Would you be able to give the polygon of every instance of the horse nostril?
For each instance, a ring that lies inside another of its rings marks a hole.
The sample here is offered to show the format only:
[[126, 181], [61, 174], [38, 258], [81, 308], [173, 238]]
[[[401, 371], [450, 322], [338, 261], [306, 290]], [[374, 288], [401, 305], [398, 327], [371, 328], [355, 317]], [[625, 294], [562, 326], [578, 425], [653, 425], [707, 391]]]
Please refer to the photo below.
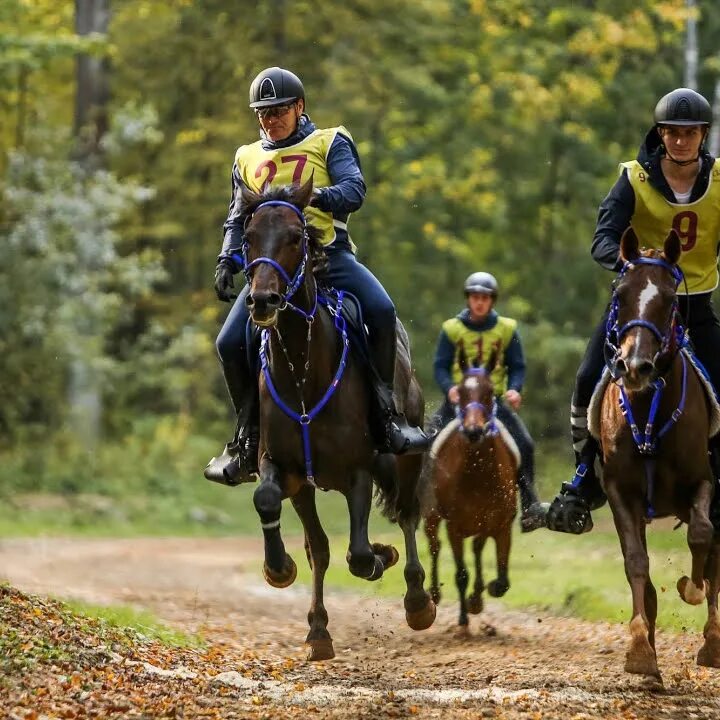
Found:
[[267, 306], [270, 308], [275, 309], [279, 308], [282, 302], [282, 297], [279, 293], [271, 292], [267, 299]]
[[644, 361], [638, 364], [637, 369], [638, 374], [642, 377], [646, 377], [652, 374], [655, 368], [653, 363], [648, 361]]
[[621, 376], [627, 375], [628, 370], [627, 365], [624, 359], [621, 358], [616, 361], [616, 373]]
[[253, 307], [255, 303], [254, 299], [251, 294], [248, 294], [245, 299], [246, 306], [249, 308]]

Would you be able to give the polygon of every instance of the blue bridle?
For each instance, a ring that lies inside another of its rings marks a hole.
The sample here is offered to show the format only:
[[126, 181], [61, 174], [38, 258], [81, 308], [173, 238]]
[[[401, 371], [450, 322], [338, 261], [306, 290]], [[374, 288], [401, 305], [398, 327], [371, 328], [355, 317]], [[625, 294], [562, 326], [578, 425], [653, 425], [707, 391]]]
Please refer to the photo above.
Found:
[[[492, 407], [488, 408], [484, 403], [473, 401], [463, 406], [459, 405], [456, 408], [456, 416], [460, 421], [459, 431], [465, 434], [464, 424], [464, 420], [468, 411], [474, 409], [479, 409], [483, 414], [486, 420], [480, 431], [482, 437], [493, 437], [497, 435], [499, 431], [495, 422], [497, 413], [497, 400], [493, 397]], [[487, 377], [489, 372], [484, 368], [468, 368], [464, 373], [464, 377], [471, 376], [480, 376]]]
[[[303, 383], [297, 385], [301, 393], [301, 412], [296, 412], [280, 397], [271, 375], [268, 348], [270, 333], [270, 328], [262, 328], [260, 352], [261, 369], [269, 392], [277, 406], [289, 417], [300, 425], [306, 476], [306, 480], [311, 486], [316, 487], [312, 462], [310, 438], [310, 424], [327, 404], [337, 389], [347, 365], [350, 344], [345, 319], [342, 314], [343, 291], [337, 292], [335, 304], [316, 289], [313, 305], [309, 313], [289, 301], [304, 282], [308, 256], [307, 248], [308, 242], [307, 222], [304, 213], [293, 204], [280, 200], [271, 200], [259, 204], [255, 210], [253, 216], [262, 208], [275, 206], [289, 208], [295, 212], [303, 225], [302, 258], [291, 278], [279, 263], [272, 258], [263, 256], [247, 263], [247, 241], [242, 244], [242, 257], [232, 256], [241, 263], [247, 281], [250, 285], [252, 268], [264, 263], [272, 266], [286, 282], [286, 289], [282, 296], [280, 311], [288, 307], [304, 317], [308, 325], [308, 359], [312, 327], [319, 304], [325, 306], [333, 318], [335, 327], [342, 340], [342, 349], [338, 368], [328, 388], [317, 404], [311, 410], [306, 410], [302, 392]], [[288, 356], [286, 357], [292, 376], [294, 368]], [[275, 326], [276, 333], [280, 339], [279, 332]], [[310, 367], [306, 362], [305, 371]]]
[[[626, 392], [621, 377], [617, 376], [616, 365], [621, 351], [619, 346], [622, 338], [627, 331], [635, 327], [645, 328], [653, 333], [660, 343], [660, 350], [656, 353], [653, 362], [670, 349], [670, 344], [674, 339], [676, 354], [689, 343], [679, 318], [678, 299], [674, 298], [670, 320], [670, 327], [667, 333], [661, 332], [654, 323], [640, 318], [634, 319], [620, 327], [618, 321], [619, 303], [617, 288], [613, 292], [610, 311], [607, 322], [605, 348], [606, 364], [619, 389], [619, 403], [621, 411], [630, 428], [633, 440], [640, 454], [644, 456], [647, 484], [647, 517], [652, 518], [656, 515], [653, 505], [655, 468], [654, 459], [660, 441], [678, 421], [685, 408], [687, 384], [687, 361], [684, 354], [680, 353], [682, 364], [682, 378], [681, 395], [678, 405], [669, 418], [655, 435], [654, 428], [655, 420], [666, 384], [666, 379], [662, 375], [649, 384], [653, 394], [648, 419], [643, 432], [639, 429], [634, 417], [630, 400]], [[662, 267], [670, 272], [678, 288], [684, 277], [680, 268], [658, 258], [639, 257], [632, 262], [625, 262], [616, 280], [616, 284], [634, 265], [650, 265]]]

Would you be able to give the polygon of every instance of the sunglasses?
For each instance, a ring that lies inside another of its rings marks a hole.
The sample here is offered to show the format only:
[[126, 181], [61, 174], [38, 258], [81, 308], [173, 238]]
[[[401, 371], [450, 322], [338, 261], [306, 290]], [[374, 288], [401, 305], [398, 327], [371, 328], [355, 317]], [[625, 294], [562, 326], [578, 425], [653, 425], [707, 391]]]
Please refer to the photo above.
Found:
[[289, 104], [255, 109], [256, 116], [261, 120], [265, 120], [271, 118], [278, 118], [284, 115], [292, 109], [295, 103]]

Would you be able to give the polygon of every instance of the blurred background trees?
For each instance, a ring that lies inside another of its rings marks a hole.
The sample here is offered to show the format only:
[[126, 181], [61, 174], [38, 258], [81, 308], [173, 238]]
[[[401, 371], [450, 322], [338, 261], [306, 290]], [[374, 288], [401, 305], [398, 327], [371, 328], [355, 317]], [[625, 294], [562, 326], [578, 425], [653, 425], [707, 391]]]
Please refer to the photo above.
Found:
[[[488, 269], [501, 280], [500, 311], [519, 318], [529, 369], [524, 415], [537, 437], [564, 438], [573, 376], [587, 337], [606, 300], [610, 276], [591, 262], [589, 251], [597, 207], [616, 177], [618, 161], [632, 158], [650, 123], [656, 99], [683, 82], [686, 0], [399, 0], [392, 4], [363, 0], [329, 3], [228, 0], [6, 0], [0, 6], [0, 445], [4, 452], [42, 454], [51, 445], [92, 449], [146, 431], [156, 444], [181, 427], [183, 438], [202, 432], [224, 438], [232, 423], [212, 343], [227, 309], [214, 298], [212, 276], [226, 210], [234, 148], [257, 138], [255, 119], [247, 107], [248, 82], [263, 67], [280, 64], [296, 71], [305, 81], [308, 113], [319, 126], [346, 125], [357, 143], [369, 189], [366, 205], [352, 218], [351, 231], [361, 257], [385, 283], [411, 335], [417, 370], [430, 401], [438, 402], [431, 365], [440, 322], [462, 308], [462, 280], [473, 270]], [[713, 0], [698, 0], [699, 90], [712, 98], [720, 71], [720, 28]]]

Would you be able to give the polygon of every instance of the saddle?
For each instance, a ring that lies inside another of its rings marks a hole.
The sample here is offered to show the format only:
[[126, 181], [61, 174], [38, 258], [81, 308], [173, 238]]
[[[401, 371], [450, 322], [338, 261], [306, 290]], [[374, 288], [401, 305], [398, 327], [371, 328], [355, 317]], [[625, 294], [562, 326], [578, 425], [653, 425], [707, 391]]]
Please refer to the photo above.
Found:
[[[683, 348], [679, 351], [684, 354], [690, 366], [695, 372], [705, 392], [706, 398], [710, 406], [710, 417], [709, 438], [720, 432], [720, 405], [718, 401], [716, 392], [710, 381], [706, 371], [689, 348]], [[606, 366], [603, 373], [594, 390], [587, 412], [588, 428], [591, 435], [598, 440], [600, 439], [600, 419], [602, 400], [606, 389], [612, 378], [610, 371]]]
[[[434, 440], [429, 452], [430, 458], [434, 461], [443, 445], [459, 428], [461, 423], [460, 419], [456, 418], [446, 425], [439, 433]], [[519, 468], [521, 461], [521, 457], [519, 449], [515, 441], [507, 429], [499, 419], [495, 418], [494, 422], [499, 432], [500, 437], [509, 450], [515, 461]]]

